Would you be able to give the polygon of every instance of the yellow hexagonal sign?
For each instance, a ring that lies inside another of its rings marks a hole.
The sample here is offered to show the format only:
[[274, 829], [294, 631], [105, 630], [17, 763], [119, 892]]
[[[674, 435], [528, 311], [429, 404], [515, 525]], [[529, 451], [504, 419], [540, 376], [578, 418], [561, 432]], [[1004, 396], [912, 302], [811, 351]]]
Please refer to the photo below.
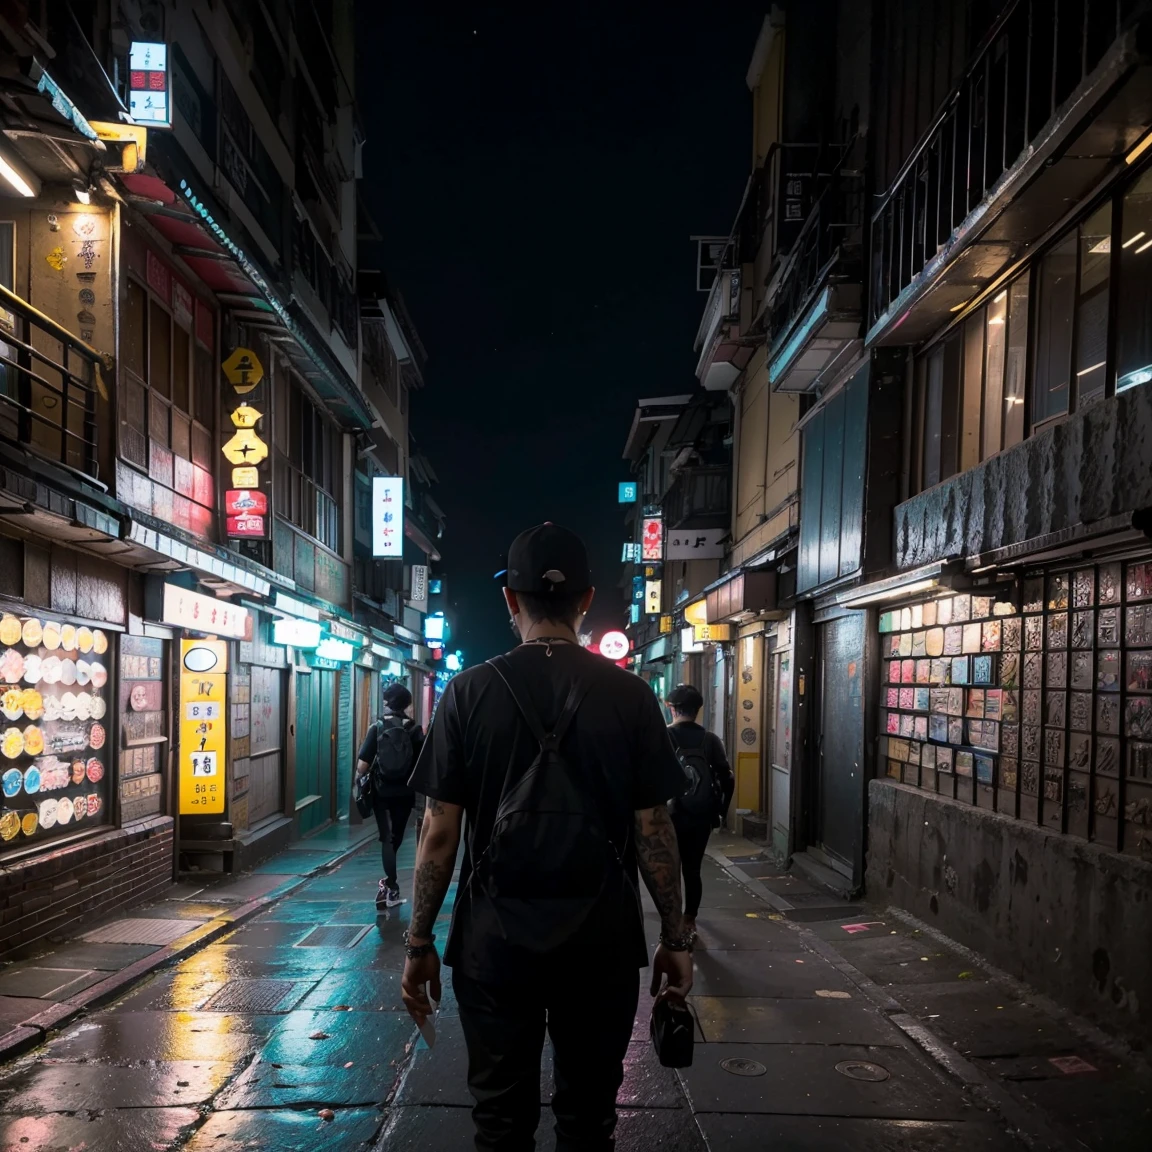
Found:
[[244, 403], [231, 413], [231, 420], [234, 426], [241, 429], [249, 429], [254, 428], [263, 415], [260, 411]]
[[268, 447], [252, 429], [240, 429], [223, 447], [223, 452], [227, 460], [234, 465], [256, 464], [268, 457]]
[[222, 365], [223, 372], [238, 394], [244, 394], [250, 391], [260, 383], [264, 375], [263, 367], [255, 352], [248, 348], [238, 347], [226, 358]]

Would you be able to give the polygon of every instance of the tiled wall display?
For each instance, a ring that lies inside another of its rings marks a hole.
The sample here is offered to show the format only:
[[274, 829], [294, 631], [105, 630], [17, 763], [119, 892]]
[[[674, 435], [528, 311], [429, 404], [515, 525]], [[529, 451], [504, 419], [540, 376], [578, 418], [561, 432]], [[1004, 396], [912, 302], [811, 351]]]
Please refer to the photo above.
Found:
[[986, 595], [952, 594], [881, 614], [881, 760], [889, 776], [906, 783], [1152, 859], [1152, 560], [1135, 560], [1033, 574]]

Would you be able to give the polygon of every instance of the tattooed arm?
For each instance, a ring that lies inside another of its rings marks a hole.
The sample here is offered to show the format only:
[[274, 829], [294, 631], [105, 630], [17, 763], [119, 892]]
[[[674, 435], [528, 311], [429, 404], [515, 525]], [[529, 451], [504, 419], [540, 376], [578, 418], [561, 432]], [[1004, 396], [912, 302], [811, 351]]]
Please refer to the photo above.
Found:
[[[409, 945], [430, 945], [433, 928], [451, 881], [461, 833], [463, 807], [429, 799], [425, 811], [415, 870], [413, 910], [408, 937]], [[402, 979], [402, 998], [409, 1012], [419, 1025], [432, 1013], [432, 1002], [441, 999], [440, 958], [433, 946], [424, 955], [407, 959]]]
[[[683, 932], [683, 911], [681, 889], [681, 867], [676, 833], [665, 805], [636, 811], [634, 838], [638, 865], [646, 886], [661, 917], [662, 935], [669, 939], [680, 938]], [[654, 996], [670, 996], [682, 1000], [688, 995], [693, 983], [693, 970], [691, 953], [687, 951], [672, 951], [661, 944], [654, 955], [651, 991]]]
[[450, 884], [461, 834], [463, 807], [429, 798], [424, 815], [415, 868], [413, 909], [409, 933], [412, 944], [424, 944], [430, 937]]
[[660, 916], [663, 934], [669, 937], [678, 937], [683, 931], [682, 911], [681, 868], [676, 834], [666, 806], [660, 806], [636, 812], [634, 837], [637, 860], [642, 877]]

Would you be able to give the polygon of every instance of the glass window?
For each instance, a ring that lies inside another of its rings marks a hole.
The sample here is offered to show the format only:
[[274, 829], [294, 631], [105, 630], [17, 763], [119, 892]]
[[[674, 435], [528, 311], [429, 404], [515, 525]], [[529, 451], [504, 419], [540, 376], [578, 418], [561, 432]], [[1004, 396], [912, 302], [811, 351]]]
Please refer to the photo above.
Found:
[[981, 309], [966, 320], [964, 327], [964, 354], [959, 471], [965, 471], [977, 465], [981, 458], [981, 410], [984, 361], [985, 319], [985, 309]]
[[1036, 271], [1037, 289], [1033, 415], [1033, 424], [1039, 424], [1068, 412], [1074, 310], [1076, 298], [1077, 235], [1073, 233], [1063, 239], [1042, 258]]
[[172, 330], [173, 342], [172, 373], [172, 399], [175, 406], [185, 413], [190, 413], [191, 340], [189, 333], [179, 325], [175, 325]]
[[194, 366], [195, 376], [194, 413], [195, 419], [209, 431], [214, 430], [216, 426], [217, 385], [213, 354], [197, 341], [194, 347]]
[[1004, 394], [1003, 438], [1002, 442], [1005, 449], [1023, 441], [1025, 424], [1025, 396], [1028, 344], [1029, 312], [1029, 276], [1025, 274], [1012, 283], [1008, 290], [1008, 316]]
[[944, 342], [942, 402], [941, 411], [941, 452], [940, 457], [941, 479], [946, 479], [956, 474], [958, 470], [960, 431], [960, 413], [962, 342], [961, 333], [956, 332]]
[[923, 488], [930, 488], [941, 481], [941, 433], [943, 378], [943, 348], [938, 346], [928, 356], [924, 430], [924, 443]]
[[133, 280], [128, 279], [124, 323], [124, 362], [126, 367], [132, 371], [142, 380], [148, 379], [145, 363], [147, 298], [145, 289]]
[[1148, 169], [1124, 197], [1121, 221], [1122, 249], [1120, 256], [1117, 339], [1117, 392], [1152, 380], [1152, 169]]
[[171, 398], [171, 324], [169, 315], [159, 303], [151, 300], [149, 310], [149, 373], [148, 382], [155, 391], [165, 398]]
[[1103, 397], [1105, 388], [1109, 303], [1109, 277], [1111, 261], [1112, 203], [1107, 203], [1085, 221], [1080, 230], [1080, 262], [1076, 336], [1076, 407], [1081, 408]]
[[984, 422], [983, 437], [983, 457], [986, 458], [1000, 452], [1002, 440], [1005, 361], [1005, 349], [1007, 334], [1008, 290], [1003, 289], [987, 306]]

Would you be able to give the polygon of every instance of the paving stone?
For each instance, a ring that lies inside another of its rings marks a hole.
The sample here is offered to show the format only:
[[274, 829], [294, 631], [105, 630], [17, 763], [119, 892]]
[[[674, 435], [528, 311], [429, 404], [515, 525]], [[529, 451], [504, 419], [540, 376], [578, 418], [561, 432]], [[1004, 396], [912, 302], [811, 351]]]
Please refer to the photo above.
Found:
[[0, 1115], [0, 1149], [22, 1152], [148, 1152], [177, 1146], [181, 1138], [199, 1120], [199, 1111], [186, 1107], [136, 1108], [129, 1111], [102, 1110], [74, 1115]]
[[235, 1063], [220, 1061], [167, 1061], [134, 1067], [130, 1075], [120, 1066], [74, 1063], [33, 1065], [20, 1070], [0, 1084], [0, 1113], [29, 1114], [150, 1108], [160, 1104], [182, 1108], [207, 1102], [227, 1083], [237, 1069]]
[[[415, 1025], [407, 1014], [371, 1012], [302, 1011], [298, 1010], [285, 1015], [258, 1055], [259, 1062], [289, 1065], [342, 1065], [349, 1061], [366, 1061], [373, 1064], [386, 1063], [399, 1053], [416, 1037]], [[317, 1035], [325, 1035], [326, 1039], [312, 1039]]]
[[351, 1068], [331, 1064], [283, 1065], [277, 1067], [269, 1063], [253, 1063], [215, 1100], [215, 1107], [221, 1111], [284, 1108], [332, 1108], [381, 1106], [391, 1093], [398, 1071], [389, 1060], [377, 1063], [356, 1062], [351, 1052], [348, 1059], [354, 1061]]
[[37, 961], [55, 967], [82, 970], [99, 970], [103, 972], [119, 971], [158, 951], [160, 946], [147, 944], [102, 944], [78, 942], [62, 945]]
[[283, 921], [259, 919], [246, 924], [220, 943], [235, 947], [253, 948], [257, 947], [268, 948], [284, 945], [291, 946], [301, 940], [315, 925], [299, 920]]
[[855, 987], [822, 958], [813, 954], [794, 955], [786, 952], [742, 951], [711, 951], [696, 954], [693, 994], [706, 996], [811, 997], [818, 991], [830, 990], [856, 992]]
[[[315, 1112], [284, 1109], [265, 1109], [257, 1111], [226, 1111], [213, 1113], [185, 1146], [186, 1152], [346, 1152], [370, 1148], [385, 1118], [376, 1107], [363, 1108], [343, 1108], [337, 1111], [334, 1121], [323, 1121]], [[423, 1145], [422, 1152], [430, 1148], [443, 1146]]]
[[649, 1109], [683, 1109], [687, 1103], [675, 1070], [662, 1067], [659, 1063], [650, 1042], [630, 1043], [624, 1066], [624, 1079], [618, 1097], [618, 1105], [622, 1108]]
[[[901, 1048], [809, 1045], [706, 1044], [696, 1046], [693, 1066], [680, 1073], [695, 1112], [831, 1115], [929, 1120], [966, 1119], [970, 1109], [961, 1094], [918, 1057]], [[877, 1062], [891, 1074], [886, 1081], [874, 1082], [852, 1079], [836, 1071], [836, 1064], [847, 1061]], [[732, 1059], [757, 1062], [765, 1067], [766, 1074], [755, 1076], [734, 1075], [724, 1070], [721, 1062]]]
[[211, 898], [232, 904], [243, 903], [268, 894], [282, 885], [299, 878], [291, 874], [268, 874], [262, 873], [258, 875], [247, 875], [211, 891]]
[[971, 980], [980, 981], [984, 974], [972, 968], [971, 962], [927, 938], [915, 939], [901, 935], [859, 935], [837, 942], [837, 951], [847, 960], [880, 985], [935, 984], [957, 979], [962, 972], [971, 972]]
[[345, 902], [329, 899], [321, 901], [308, 900], [304, 898], [305, 892], [296, 892], [250, 922], [254, 924], [271, 921], [280, 922], [304, 922], [311, 924], [326, 922], [331, 916], [345, 906]]
[[298, 876], [305, 875], [322, 866], [331, 858], [331, 852], [323, 849], [315, 848], [304, 848], [291, 853], [275, 856], [252, 869], [252, 875], [284, 875], [289, 874]]
[[225, 902], [214, 902], [167, 900], [145, 907], [133, 909], [133, 916], [139, 918], [180, 919], [207, 921], [227, 913], [232, 909], [232, 905]]
[[699, 1121], [710, 1147], [728, 1152], [763, 1152], [767, 1149], [778, 1149], [782, 1152], [969, 1152], [972, 1148], [984, 1152], [1019, 1152], [1023, 1147], [992, 1124], [871, 1119], [851, 1119], [798, 1116], [730, 1115], [701, 1115]]
[[772, 914], [771, 909], [763, 908], [754, 919], [741, 910], [714, 912], [709, 910], [701, 914], [697, 924], [698, 950], [761, 950], [801, 952], [805, 949], [800, 934], [786, 927], [783, 923], [766, 920], [767, 916]]
[[44, 1056], [51, 1060], [78, 1061], [126, 1066], [145, 1061], [183, 1060], [187, 1061], [242, 1060], [257, 1052], [283, 1018], [272, 1015], [251, 1015], [180, 1011], [122, 1011], [102, 1013], [76, 1024], [48, 1045]]
[[358, 1011], [404, 1011], [401, 995], [401, 972], [377, 969], [329, 972], [299, 1004], [299, 1008], [308, 1010], [331, 1009], [343, 1004]]
[[693, 996], [691, 1002], [697, 1014], [704, 1040], [714, 1043], [833, 1044], [882, 1045], [901, 1042], [903, 1034], [878, 1011], [862, 1000], [779, 998], [775, 999]]
[[31, 1017], [45, 1010], [49, 1005], [41, 999], [34, 997], [0, 995], [0, 1035], [18, 1026]]
[[155, 917], [130, 917], [111, 922], [83, 935], [81, 939], [86, 943], [167, 946], [195, 929], [201, 923], [182, 918], [166, 919]]

